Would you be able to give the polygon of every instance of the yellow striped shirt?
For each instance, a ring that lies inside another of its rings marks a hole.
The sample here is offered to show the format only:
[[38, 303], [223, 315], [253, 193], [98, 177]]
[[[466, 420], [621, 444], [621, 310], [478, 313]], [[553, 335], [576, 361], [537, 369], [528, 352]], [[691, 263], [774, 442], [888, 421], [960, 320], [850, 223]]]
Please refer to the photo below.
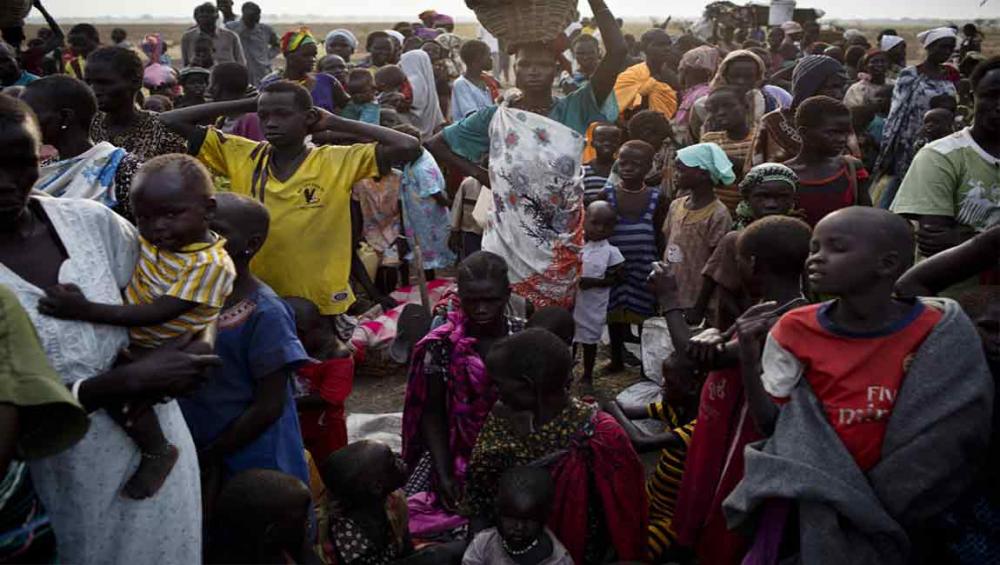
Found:
[[684, 469], [687, 449], [690, 444], [696, 422], [693, 420], [686, 423], [680, 421], [679, 414], [670, 406], [664, 402], [649, 404], [647, 411], [650, 418], [666, 422], [673, 432], [681, 438], [683, 446], [663, 448], [654, 473], [647, 481], [647, 490], [650, 506], [649, 541], [650, 557], [657, 558], [676, 543], [676, 536], [672, 522]]
[[186, 334], [197, 333], [216, 320], [226, 299], [232, 291], [236, 275], [235, 267], [225, 249], [225, 239], [213, 233], [214, 242], [192, 244], [177, 252], [160, 249], [141, 236], [140, 257], [130, 282], [124, 294], [127, 304], [149, 304], [164, 295], [199, 304], [178, 318], [157, 326], [131, 328], [130, 334], [131, 343], [146, 348], [154, 348], [170, 340]]

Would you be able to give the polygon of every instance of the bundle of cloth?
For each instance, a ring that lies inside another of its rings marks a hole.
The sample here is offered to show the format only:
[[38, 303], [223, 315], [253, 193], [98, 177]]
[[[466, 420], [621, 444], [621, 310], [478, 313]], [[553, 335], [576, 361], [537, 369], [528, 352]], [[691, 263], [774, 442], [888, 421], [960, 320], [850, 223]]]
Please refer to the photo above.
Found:
[[954, 301], [943, 299], [924, 299], [944, 313], [941, 320], [916, 353], [888, 422], [880, 462], [863, 474], [827, 420], [824, 410], [804, 378], [782, 410], [771, 438], [749, 445], [745, 452], [745, 477], [723, 504], [729, 528], [745, 530], [756, 526], [755, 542], [744, 563], [776, 563], [785, 517], [797, 515], [788, 511], [793, 501], [798, 507], [799, 562], [813, 564], [890, 565], [908, 563], [913, 554], [914, 534], [952, 505], [971, 484], [990, 439], [994, 384], [982, 352], [976, 329]]

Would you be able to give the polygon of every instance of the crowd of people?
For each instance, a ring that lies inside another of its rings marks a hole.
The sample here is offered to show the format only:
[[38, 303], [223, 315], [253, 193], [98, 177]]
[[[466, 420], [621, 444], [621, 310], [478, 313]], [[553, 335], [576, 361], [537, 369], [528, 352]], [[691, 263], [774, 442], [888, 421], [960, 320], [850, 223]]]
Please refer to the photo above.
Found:
[[[852, 28], [823, 43], [815, 22], [672, 36], [664, 23], [633, 38], [604, 0], [588, 0], [592, 13], [547, 43], [458, 36], [453, 18], [430, 10], [381, 32], [332, 31], [322, 38], [299, 26], [278, 35], [255, 2], [200, 4], [173, 60], [160, 33], [132, 45], [121, 28], [104, 39], [90, 23], [75, 24], [66, 34], [39, 0], [34, 2], [47, 24], [30, 40], [20, 28], [4, 28], [0, 54], [0, 364], [0, 562], [135, 563], [519, 564], [680, 563], [990, 563], [1000, 560], [1000, 460], [994, 390], [1000, 352], [1000, 56], [983, 53], [983, 34], [973, 25], [936, 27], [917, 34], [918, 60], [908, 60], [906, 40], [890, 28], [873, 37]], [[348, 443], [344, 408], [365, 349], [347, 339], [360, 311], [385, 316], [408, 363], [399, 453], [370, 438]], [[595, 380], [638, 364], [633, 347], [654, 323], [668, 355], [643, 364], [642, 376], [661, 385], [654, 401], [595, 399]], [[438, 278], [450, 288], [431, 304], [426, 284]], [[639, 453], [657, 456], [648, 472]], [[423, 293], [396, 293], [413, 282]]]

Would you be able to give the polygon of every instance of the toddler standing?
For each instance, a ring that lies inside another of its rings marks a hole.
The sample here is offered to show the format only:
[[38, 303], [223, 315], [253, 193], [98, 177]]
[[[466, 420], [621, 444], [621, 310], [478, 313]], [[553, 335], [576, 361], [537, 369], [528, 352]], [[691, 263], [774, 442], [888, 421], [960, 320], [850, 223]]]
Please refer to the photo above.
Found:
[[613, 234], [618, 217], [613, 207], [607, 201], [596, 201], [587, 206], [584, 227], [585, 244], [582, 251], [581, 280], [574, 307], [573, 317], [576, 327], [574, 343], [582, 345], [584, 362], [583, 383], [591, 386], [597, 348], [607, 319], [608, 305], [612, 286], [621, 282], [625, 260], [620, 250], [609, 242], [609, 237]]

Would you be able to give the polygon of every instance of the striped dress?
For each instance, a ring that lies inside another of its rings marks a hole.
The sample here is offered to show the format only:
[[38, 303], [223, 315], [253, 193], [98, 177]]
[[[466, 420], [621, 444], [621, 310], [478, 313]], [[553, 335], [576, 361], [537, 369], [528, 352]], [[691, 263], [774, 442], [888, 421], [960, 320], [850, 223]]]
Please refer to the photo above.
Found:
[[654, 562], [676, 543], [676, 534], [672, 523], [683, 474], [687, 452], [694, 432], [696, 421], [682, 422], [678, 413], [670, 406], [664, 402], [649, 404], [647, 410], [649, 418], [665, 422], [683, 442], [683, 447], [670, 447], [662, 449], [653, 475], [647, 481], [647, 492], [650, 504], [648, 549], [650, 560]]
[[609, 311], [616, 314], [613, 321], [628, 321], [636, 323], [655, 314], [656, 298], [648, 288], [647, 279], [652, 269], [652, 264], [659, 259], [657, 247], [657, 232], [659, 227], [655, 225], [654, 219], [660, 198], [660, 189], [649, 190], [649, 200], [646, 210], [638, 220], [630, 220], [621, 214], [617, 200], [617, 190], [613, 187], [608, 187], [603, 194], [607, 200], [619, 213], [619, 218], [613, 234], [609, 239], [611, 244], [619, 249], [625, 258], [626, 281], [612, 288], [609, 303]]
[[155, 348], [172, 339], [183, 335], [197, 333], [216, 320], [226, 299], [231, 292], [236, 276], [235, 267], [225, 249], [225, 239], [213, 233], [214, 241], [189, 245], [176, 252], [158, 248], [144, 238], [140, 237], [140, 257], [132, 278], [124, 294], [127, 304], [148, 304], [163, 296], [168, 296], [198, 304], [193, 308], [176, 319], [157, 326], [139, 327], [130, 329], [130, 339], [133, 344], [145, 348]]
[[583, 174], [584, 199], [587, 204], [595, 200], [599, 199], [607, 184], [608, 177], [600, 176], [590, 164], [582, 164]]

